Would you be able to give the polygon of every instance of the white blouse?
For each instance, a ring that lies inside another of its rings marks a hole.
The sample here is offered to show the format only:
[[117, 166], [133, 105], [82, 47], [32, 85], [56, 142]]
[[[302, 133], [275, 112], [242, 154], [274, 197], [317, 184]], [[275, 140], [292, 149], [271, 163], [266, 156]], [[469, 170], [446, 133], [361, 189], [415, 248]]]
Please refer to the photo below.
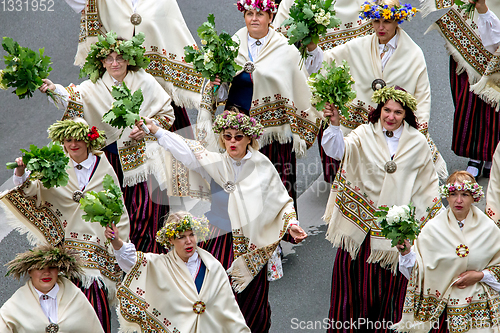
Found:
[[478, 28], [479, 32], [483, 45], [489, 52], [494, 53], [500, 45], [500, 21], [496, 15], [492, 11], [488, 10], [486, 13], [478, 15]]

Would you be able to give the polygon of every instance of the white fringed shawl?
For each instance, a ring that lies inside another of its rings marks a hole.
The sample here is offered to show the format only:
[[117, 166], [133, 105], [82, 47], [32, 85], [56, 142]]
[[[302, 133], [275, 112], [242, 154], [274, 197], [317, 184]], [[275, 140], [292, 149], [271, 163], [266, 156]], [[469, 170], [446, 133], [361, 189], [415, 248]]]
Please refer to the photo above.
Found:
[[192, 65], [184, 62], [184, 46], [197, 45], [185, 22], [176, 0], [142, 0], [138, 2], [136, 13], [142, 17], [142, 22], [135, 27], [129, 19], [134, 12], [130, 0], [87, 0], [85, 8], [82, 12], [78, 50], [75, 59], [75, 65], [82, 66], [92, 44], [97, 43], [97, 35], [103, 35], [112, 30], [125, 39], [131, 39], [135, 33], [144, 32], [146, 39], [143, 45], [146, 49], [146, 55], [152, 61], [146, 70], [153, 75], [173, 99], [176, 104], [188, 107], [197, 108], [201, 99], [200, 94], [203, 82], [201, 74], [195, 71]]
[[[269, 29], [267, 43], [262, 48], [258, 57], [254, 62], [255, 70], [252, 74], [253, 88], [252, 105], [250, 109], [250, 115], [260, 121], [264, 127], [264, 133], [258, 141], [261, 147], [275, 141], [282, 143], [293, 142], [293, 150], [299, 158], [304, 156], [307, 149], [312, 146], [316, 138], [322, 117], [310, 104], [311, 94], [306, 82], [308, 75], [305, 68], [299, 69], [300, 54], [294, 45], [288, 45], [287, 39], [273, 29]], [[216, 142], [211, 127], [215, 113], [212, 89], [205, 89], [203, 93], [203, 99], [198, 117], [198, 140], [205, 143]], [[236, 63], [242, 66], [250, 60], [248, 54], [248, 31], [246, 27], [239, 30], [233, 38], [240, 41], [239, 53], [236, 59]], [[211, 149], [216, 148], [213, 143]]]
[[[31, 245], [47, 243], [55, 246], [64, 240], [65, 247], [78, 251], [84, 262], [83, 267], [85, 274], [81, 276], [82, 283], [87, 289], [95, 280], [106, 285], [110, 302], [115, 300], [116, 283], [121, 280], [122, 271], [118, 268], [114, 254], [109, 247], [104, 245], [106, 238], [104, 234], [105, 230], [99, 223], [83, 221], [82, 216], [85, 212], [80, 209], [80, 204], [73, 200], [73, 193], [80, 189], [71, 158], [68, 171], [69, 179], [67, 186], [47, 189], [38, 181], [27, 181], [23, 184], [0, 195], [0, 205], [7, 214], [9, 224], [23, 234], [26, 233]], [[116, 174], [103, 153], [95, 150], [94, 155], [101, 157], [99, 163], [90, 181], [83, 192], [92, 191], [97, 192], [103, 190], [102, 180], [107, 173], [113, 178], [115, 184], [119, 184]], [[117, 226], [124, 240], [129, 238], [129, 217], [125, 209]]]
[[383, 79], [388, 86], [398, 85], [403, 88], [417, 99], [418, 105], [415, 113], [420, 131], [426, 136], [433, 155], [433, 160], [440, 178], [446, 179], [448, 175], [446, 163], [428, 133], [428, 125], [431, 109], [431, 101], [430, 86], [425, 59], [422, 50], [408, 35], [403, 29], [397, 28], [399, 36], [397, 48], [382, 72], [381, 60], [379, 53], [379, 43], [378, 38], [375, 34], [355, 39], [325, 52], [324, 59], [330, 64], [334, 59], [337, 65], [341, 64], [342, 60], [346, 60], [350, 67], [351, 74], [355, 82], [353, 88], [357, 94], [356, 99], [349, 104], [350, 120], [341, 117], [342, 129], [345, 135], [351, 130], [368, 121], [368, 114], [378, 106], [371, 99], [373, 94], [372, 83], [375, 79]]
[[[429, 331], [438, 320], [445, 308], [447, 313], [447, 322], [450, 332], [499, 332], [500, 314], [500, 298], [497, 292], [487, 285], [479, 282], [464, 289], [460, 289], [453, 285], [461, 273], [471, 270], [480, 271], [487, 269], [500, 281], [500, 230], [478, 207], [472, 206], [461, 231], [453, 212], [448, 208], [426, 224], [416, 241], [414, 248], [417, 258], [407, 289], [403, 310], [402, 320], [393, 327], [399, 332], [424, 333]], [[469, 247], [469, 254], [461, 259], [456, 253], [456, 249], [461, 243]]]
[[493, 156], [493, 161], [491, 169], [490, 179], [488, 185], [486, 200], [486, 212], [491, 219], [500, 227], [500, 148], [499, 150], [500, 145], [498, 145]]
[[380, 122], [361, 125], [344, 138], [345, 151], [341, 166], [332, 187], [324, 218], [328, 225], [326, 238], [336, 247], [340, 247], [349, 252], [352, 258], [356, 258], [360, 246], [368, 234], [371, 244], [371, 252], [368, 262], [379, 262], [382, 267], [387, 267], [396, 272], [398, 260], [398, 251], [391, 246], [391, 241], [382, 236], [374, 214], [380, 206], [405, 205], [412, 203], [416, 208], [416, 219], [423, 225], [439, 211], [442, 206], [438, 190], [438, 178], [431, 160], [431, 154], [424, 136], [418, 131], [404, 122], [404, 128], [393, 160], [397, 166], [397, 170], [391, 174], [386, 172], [384, 166], [391, 158]]
[[235, 190], [229, 194], [228, 211], [232, 229], [233, 239], [234, 260], [227, 273], [232, 277], [233, 287], [237, 292], [241, 292], [253, 279], [267, 263], [287, 230], [290, 222], [296, 220], [296, 214], [293, 203], [273, 165], [266, 156], [250, 147], [248, 149], [252, 154], [251, 158], [245, 162], [237, 179], [235, 179], [232, 161], [227, 152], [222, 154], [208, 151], [199, 142], [186, 140], [197, 159], [213, 180], [223, 188], [228, 181], [235, 182]]
[[[16, 291], [12, 297], [6, 301], [0, 310], [0, 332], [33, 333], [42, 333], [50, 323], [47, 317], [44, 313], [40, 305], [39, 297], [30, 279], [27, 283]], [[104, 332], [97, 316], [91, 305], [81, 290], [70, 281], [60, 275], [57, 282], [60, 288], [57, 294], [58, 310], [58, 324], [60, 333], [102, 333]]]
[[[206, 268], [205, 277], [199, 294], [186, 265], [173, 250], [164, 255], [138, 252], [136, 264], [126, 276], [117, 293], [119, 301], [118, 316], [120, 324], [120, 332], [129, 333], [136, 332], [162, 332], [203, 333], [207, 332], [220, 333], [250, 333], [232, 292], [228, 278], [223, 267], [210, 253], [198, 248], [197, 251]], [[193, 311], [194, 303], [202, 301], [206, 307], [205, 312], [198, 314]]]
[[[441, 34], [445, 41], [445, 46], [447, 51], [457, 63], [457, 73], [467, 72], [470, 85], [470, 90], [476, 94], [482, 99], [493, 106], [498, 112], [500, 109], [500, 49], [493, 54], [484, 48], [481, 41], [476, 22], [479, 14], [475, 11], [473, 21], [464, 18], [465, 14], [455, 5], [451, 6], [452, 1], [434, 0], [421, 0], [424, 16], [437, 9], [449, 8], [448, 12], [429, 27], [428, 31], [436, 29]], [[489, 10], [500, 16], [500, 2], [496, 1], [490, 1], [487, 3]]]

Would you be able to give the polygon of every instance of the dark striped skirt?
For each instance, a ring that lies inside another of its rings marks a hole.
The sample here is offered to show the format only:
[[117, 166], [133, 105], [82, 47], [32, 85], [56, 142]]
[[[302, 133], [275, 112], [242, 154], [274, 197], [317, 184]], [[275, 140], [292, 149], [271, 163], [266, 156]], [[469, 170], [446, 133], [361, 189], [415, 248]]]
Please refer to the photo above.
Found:
[[[108, 293], [106, 287], [99, 288], [98, 282], [94, 281], [90, 287], [91, 288], [84, 288], [81, 281], [77, 279], [72, 279], [72, 281], [85, 295], [94, 309], [100, 321], [102, 326], [105, 333], [111, 333], [111, 322], [110, 317], [111, 315], [109, 303], [107, 297]], [[86, 320], [83, 317], [82, 320]]]
[[261, 148], [260, 152], [269, 158], [269, 159], [274, 165], [282, 181], [290, 196], [294, 201], [294, 205], [297, 212], [297, 188], [296, 181], [297, 177], [296, 172], [296, 155], [293, 151], [293, 142], [282, 144], [277, 141], [273, 141], [273, 142]]
[[133, 186], [123, 187], [123, 174], [120, 163], [119, 156], [104, 149], [106, 155], [116, 174], [120, 182], [125, 204], [130, 220], [130, 240], [136, 247], [137, 251], [159, 253], [167, 253], [164, 247], [157, 243], [155, 239], [157, 231], [163, 226], [163, 217], [169, 212], [168, 199], [165, 193], [159, 190], [158, 186], [154, 186], [155, 190], [151, 193], [148, 189], [148, 182], [139, 183]]
[[330, 326], [329, 332], [384, 332], [389, 333], [394, 331], [388, 329], [392, 323], [397, 323], [401, 319], [407, 283], [407, 279], [400, 273], [393, 275], [392, 271], [383, 268], [377, 263], [370, 264], [366, 262], [370, 254], [370, 238], [368, 235], [360, 247], [356, 260], [352, 260], [349, 252], [338, 248], [333, 268], [331, 301], [329, 314]]
[[173, 101], [171, 104], [173, 108], [175, 116], [175, 120], [170, 129], [170, 131], [174, 132], [179, 135], [187, 139], [194, 139], [194, 137], [189, 117], [184, 107], [177, 106]]
[[455, 111], [452, 144], [452, 149], [456, 155], [482, 161], [492, 161], [493, 154], [500, 139], [500, 115], [494, 108], [484, 101], [477, 95], [470, 91], [470, 86], [466, 71], [459, 75], [456, 74], [457, 64], [450, 55], [450, 82]]
[[324, 181], [331, 184], [333, 183], [340, 164], [340, 162], [328, 156], [325, 152], [321, 145], [321, 141], [323, 136], [324, 131], [323, 124], [321, 124], [317, 139], [319, 150], [320, 157], [322, 162], [322, 166], [324, 178]]
[[[268, 300], [269, 296], [269, 282], [267, 279], [267, 264], [260, 272], [241, 293], [235, 293], [236, 300], [249, 328], [250, 328], [252, 333], [268, 333], [271, 325], [271, 308]], [[222, 265], [226, 270], [230, 267], [233, 261], [233, 240], [232, 233], [226, 233], [220, 229], [211, 226], [211, 234], [212, 238], [205, 242], [200, 243], [198, 246], [211, 253]]]

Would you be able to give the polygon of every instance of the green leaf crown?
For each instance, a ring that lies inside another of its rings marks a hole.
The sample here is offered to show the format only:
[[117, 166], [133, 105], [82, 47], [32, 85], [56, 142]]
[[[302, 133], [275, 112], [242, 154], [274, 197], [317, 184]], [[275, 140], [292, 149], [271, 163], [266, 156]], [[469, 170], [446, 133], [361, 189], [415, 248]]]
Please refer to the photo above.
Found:
[[372, 96], [372, 101], [378, 104], [385, 104], [387, 101], [392, 100], [399, 102], [406, 106], [414, 112], [416, 111], [417, 105], [417, 100], [409, 93], [403, 90], [400, 90], [393, 87], [386, 86], [386, 87], [380, 89], [374, 92]]

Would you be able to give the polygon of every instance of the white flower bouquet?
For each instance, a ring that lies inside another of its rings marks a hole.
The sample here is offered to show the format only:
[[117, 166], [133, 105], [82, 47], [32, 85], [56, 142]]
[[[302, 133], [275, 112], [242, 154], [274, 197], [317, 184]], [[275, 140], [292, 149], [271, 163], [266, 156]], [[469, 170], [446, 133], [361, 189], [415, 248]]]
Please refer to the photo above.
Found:
[[404, 240], [407, 239], [411, 242], [416, 239], [416, 238], [420, 232], [420, 226], [418, 222], [415, 218], [415, 208], [412, 204], [399, 206], [394, 205], [390, 208], [383, 206], [379, 207], [379, 210], [373, 214], [378, 218], [376, 222], [380, 225], [382, 235], [386, 238], [391, 240], [391, 245], [394, 246], [404, 244]]

